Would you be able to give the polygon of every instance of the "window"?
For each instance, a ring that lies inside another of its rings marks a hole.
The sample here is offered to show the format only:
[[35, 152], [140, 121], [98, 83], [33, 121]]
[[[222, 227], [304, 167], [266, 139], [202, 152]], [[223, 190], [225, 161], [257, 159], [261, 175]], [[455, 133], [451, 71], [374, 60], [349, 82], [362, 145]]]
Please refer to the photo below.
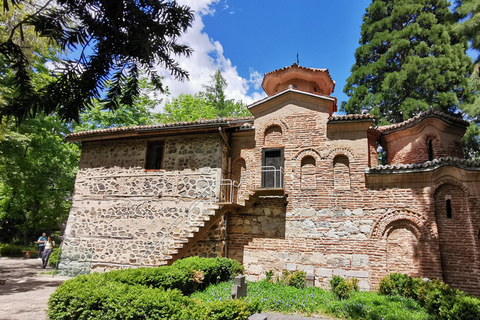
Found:
[[428, 160], [431, 161], [434, 159], [433, 142], [432, 138], [431, 140], [430, 138], [427, 142], [428, 150]]
[[446, 205], [447, 217], [448, 219], [452, 219], [452, 210], [451, 199], [447, 199], [446, 201]]
[[161, 169], [162, 167], [164, 144], [164, 142], [162, 141], [157, 141], [153, 142], [149, 142], [148, 145], [147, 150], [146, 169]]

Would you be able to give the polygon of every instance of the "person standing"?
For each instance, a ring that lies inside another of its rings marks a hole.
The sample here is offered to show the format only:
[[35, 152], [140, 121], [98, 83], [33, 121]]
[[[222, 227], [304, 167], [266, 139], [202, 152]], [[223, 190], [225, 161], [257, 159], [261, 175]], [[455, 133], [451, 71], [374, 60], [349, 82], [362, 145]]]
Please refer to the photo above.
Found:
[[47, 241], [46, 233], [42, 233], [42, 236], [39, 237], [37, 241], [38, 247], [38, 260], [41, 260], [42, 258], [45, 246], [45, 242]]
[[45, 246], [42, 257], [42, 268], [46, 268], [47, 264], [48, 266], [48, 261], [53, 249], [55, 246], [55, 245], [54, 241], [52, 241], [50, 236], [46, 239]]

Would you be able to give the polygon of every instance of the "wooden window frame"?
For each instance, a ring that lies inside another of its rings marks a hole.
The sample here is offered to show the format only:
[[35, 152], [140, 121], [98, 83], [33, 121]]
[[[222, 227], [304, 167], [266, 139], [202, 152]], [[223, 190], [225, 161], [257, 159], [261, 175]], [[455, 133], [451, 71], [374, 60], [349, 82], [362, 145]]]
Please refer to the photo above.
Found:
[[[147, 150], [146, 155], [144, 168], [148, 171], [158, 171], [163, 169], [164, 160], [165, 148], [165, 141], [163, 140], [159, 140], [157, 141], [149, 141], [147, 144]], [[149, 168], [149, 164], [151, 163], [151, 159], [150, 158], [152, 155], [152, 150], [153, 146], [159, 146], [157, 145], [161, 145], [162, 149], [161, 151], [161, 155], [160, 168]]]

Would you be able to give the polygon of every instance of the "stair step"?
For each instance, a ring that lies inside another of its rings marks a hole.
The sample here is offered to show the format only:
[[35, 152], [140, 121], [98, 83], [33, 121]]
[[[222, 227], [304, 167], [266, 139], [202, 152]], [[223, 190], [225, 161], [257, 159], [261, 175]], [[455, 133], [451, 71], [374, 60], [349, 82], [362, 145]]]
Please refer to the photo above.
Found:
[[174, 243], [179, 244], [184, 244], [189, 242], [188, 239], [178, 238], [180, 239], [174, 239]]

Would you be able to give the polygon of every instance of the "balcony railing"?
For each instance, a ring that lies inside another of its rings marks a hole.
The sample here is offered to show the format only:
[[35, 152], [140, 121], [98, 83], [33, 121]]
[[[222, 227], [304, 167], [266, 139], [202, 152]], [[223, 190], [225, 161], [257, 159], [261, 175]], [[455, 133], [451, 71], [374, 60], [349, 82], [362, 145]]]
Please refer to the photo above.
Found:
[[239, 182], [229, 179], [222, 179], [220, 184], [221, 188], [221, 202], [234, 203], [238, 202], [238, 197], [245, 197], [245, 193], [248, 193], [248, 190], [261, 189], [284, 189], [284, 170], [282, 167], [278, 168], [271, 166], [260, 166], [257, 170], [244, 172]]

